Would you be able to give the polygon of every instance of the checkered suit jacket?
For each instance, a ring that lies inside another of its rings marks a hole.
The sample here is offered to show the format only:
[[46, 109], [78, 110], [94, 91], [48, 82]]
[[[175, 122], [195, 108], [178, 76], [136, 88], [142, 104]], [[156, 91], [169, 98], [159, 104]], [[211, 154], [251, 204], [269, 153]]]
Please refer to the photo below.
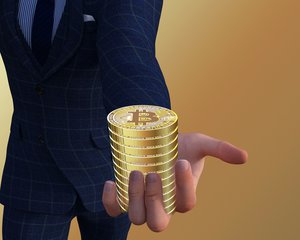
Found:
[[[136, 104], [149, 104], [158, 105], [171, 109], [169, 93], [161, 70], [155, 55], [155, 43], [162, 6], [162, 0], [74, 0], [68, 1], [51, 48], [49, 58], [44, 66], [39, 65], [26, 42], [17, 22], [17, 8], [18, 0], [0, 0], [0, 50], [6, 69], [14, 107], [0, 192], [0, 203], [21, 209], [51, 213], [64, 213], [72, 207], [78, 194], [88, 210], [98, 212], [104, 209], [101, 201], [104, 182], [109, 179], [114, 180], [110, 144], [106, 117], [109, 112], [118, 107]], [[96, 21], [83, 22], [83, 14], [92, 15]], [[1, 103], [3, 108], [6, 103]]]

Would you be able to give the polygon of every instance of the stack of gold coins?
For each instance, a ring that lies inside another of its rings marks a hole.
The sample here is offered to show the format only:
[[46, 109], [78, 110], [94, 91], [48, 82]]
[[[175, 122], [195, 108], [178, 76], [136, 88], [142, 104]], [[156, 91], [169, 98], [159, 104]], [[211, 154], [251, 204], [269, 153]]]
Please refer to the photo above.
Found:
[[175, 164], [178, 154], [178, 116], [174, 111], [160, 106], [150, 105], [132, 105], [119, 108], [112, 111], [107, 115], [108, 124], [112, 157], [114, 169], [114, 173], [117, 189], [117, 197], [121, 210], [127, 213], [129, 200], [128, 193], [129, 177], [131, 170], [138, 170], [144, 174], [144, 182], [147, 173], [154, 172], [160, 175], [162, 181], [163, 201], [165, 211], [169, 214], [174, 212], [175, 208], [176, 193], [175, 172]]

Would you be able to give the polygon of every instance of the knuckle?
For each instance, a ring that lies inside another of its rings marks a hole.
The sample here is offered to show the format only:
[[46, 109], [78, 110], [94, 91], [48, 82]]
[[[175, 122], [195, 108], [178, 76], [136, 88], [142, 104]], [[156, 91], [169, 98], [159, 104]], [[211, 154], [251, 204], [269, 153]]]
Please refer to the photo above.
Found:
[[156, 201], [160, 199], [158, 194], [155, 192], [146, 192], [145, 195], [146, 200], [151, 202]]
[[136, 190], [129, 190], [128, 192], [129, 198], [135, 198], [135, 199], [140, 197], [142, 194], [140, 191]]

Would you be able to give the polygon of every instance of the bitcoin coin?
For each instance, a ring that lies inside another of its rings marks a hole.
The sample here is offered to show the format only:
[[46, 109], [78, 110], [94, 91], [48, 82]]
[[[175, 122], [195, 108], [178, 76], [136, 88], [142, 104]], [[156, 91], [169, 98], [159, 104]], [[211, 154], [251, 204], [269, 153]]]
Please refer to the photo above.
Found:
[[[164, 209], [167, 214], [173, 214], [175, 212], [176, 206], [176, 199], [174, 199], [173, 202], [169, 203], [169, 205], [165, 205], [165, 202], [164, 205]], [[119, 197], [120, 196], [117, 196], [117, 200], [122, 212], [128, 212], [128, 204], [127, 204], [123, 202], [122, 201]]]
[[176, 195], [173, 195], [172, 197], [167, 200], [168, 199], [164, 199], [163, 204], [165, 209], [165, 206], [169, 206], [170, 205], [175, 201], [176, 201]]
[[[116, 170], [119, 174], [119, 175], [124, 177], [128, 179], [129, 181], [129, 178], [130, 172], [135, 170], [138, 171], [142, 172], [142, 171], [134, 169], [132, 170], [126, 170], [117, 165], [113, 159], [113, 166], [114, 170]], [[172, 173], [176, 171], [174, 171], [175, 167], [173, 166], [169, 167], [171, 168], [166, 169], [163, 171], [150, 171], [146, 173], [150, 173], [151, 172], [159, 174], [161, 178], [167, 178], [171, 172]], [[144, 173], [144, 177], [145, 179], [145, 175]]]
[[[129, 205], [129, 195], [127, 194], [122, 193], [118, 188], [117, 191], [118, 196], [123, 203], [127, 205]], [[168, 206], [173, 203], [176, 196], [174, 193], [173, 195], [169, 196], [164, 196], [163, 194], [163, 202], [164, 206]]]
[[[129, 190], [129, 186], [126, 186], [128, 185], [122, 183], [117, 177], [115, 180], [116, 184], [123, 193], [123, 194], [127, 194]], [[175, 178], [171, 183], [164, 186], [165, 185], [162, 185], [162, 189], [163, 193], [167, 193], [168, 192], [174, 188], [175, 185], [176, 187]]]
[[[174, 189], [175, 185], [176, 184], [173, 184], [168, 186], [168, 189], [163, 189], [163, 197], [164, 195], [166, 200], [167, 199], [171, 197], [173, 195], [171, 194], [176, 194], [176, 190]], [[128, 190], [124, 189], [121, 184], [117, 181], [116, 182], [117, 190], [119, 191], [121, 195], [127, 198], [128, 198], [129, 194]]]
[[163, 163], [169, 160], [175, 156], [177, 153], [178, 155], [178, 144], [176, 144], [176, 146], [169, 152], [165, 154], [153, 155], [143, 155], [145, 156], [139, 155], [140, 156], [126, 154], [121, 152], [116, 149], [111, 145], [111, 153], [117, 158], [123, 161], [128, 163], [139, 164], [158, 164]]
[[129, 200], [129, 195], [127, 194], [122, 194], [120, 190], [117, 188], [117, 193], [119, 197], [122, 201], [122, 202], [127, 204], [128, 206]]
[[[171, 170], [165, 172], [159, 173], [157, 174], [160, 176], [162, 183], [163, 187], [164, 186], [171, 183], [175, 179], [175, 175], [174, 168], [169, 169]], [[122, 181], [124, 185], [125, 184], [128, 185], [129, 183], [129, 174], [128, 177], [127, 177], [123, 174], [118, 171], [120, 170], [114, 167], [114, 169], [115, 177], [119, 179], [118, 180]], [[144, 180], [145, 182], [146, 174], [143, 174], [144, 176]], [[122, 172], [124, 173], [124, 171]]]
[[117, 201], [120, 207], [122, 213], [126, 213], [128, 210], [128, 206], [127, 206], [120, 202], [118, 198], [117, 197]]
[[[129, 190], [129, 188], [128, 184], [124, 184], [120, 179], [117, 178], [119, 177], [115, 177], [115, 182], [118, 188], [122, 190], [121, 191], [125, 194], [127, 194]], [[174, 180], [173, 182], [170, 182], [172, 183], [165, 186], [162, 186], [162, 191], [164, 195], [171, 193], [169, 192], [174, 192], [176, 187], [176, 184]]]
[[176, 136], [172, 141], [165, 145], [161, 146], [152, 146], [148, 145], [143, 147], [138, 148], [136, 147], [131, 147], [123, 145], [122, 145], [114, 140], [112, 138], [110, 142], [113, 147], [118, 151], [125, 154], [136, 156], [140, 156], [157, 155], [162, 155], [167, 153], [174, 149], [175, 147], [178, 143], [178, 137]]
[[117, 195], [117, 199], [119, 203], [119, 205], [123, 207], [125, 210], [126, 208], [126, 212], [128, 208], [128, 204], [122, 201], [122, 199], [120, 198], [118, 194]]
[[134, 164], [126, 163], [113, 156], [112, 155], [113, 162], [116, 166], [125, 171], [128, 171], [128, 177], [130, 172], [130, 171], [137, 170], [143, 172], [160, 172], [164, 171], [173, 167], [175, 167], [176, 160], [177, 160], [175, 156], [175, 158], [165, 162], [166, 163], [154, 164]]
[[[119, 176], [124, 178], [126, 179], [126, 183], [129, 183], [129, 178], [131, 170], [124, 169], [117, 165], [113, 159], [113, 167], [116, 172]], [[162, 171], [153, 171], [143, 172], [141, 171], [144, 175], [144, 180], [146, 176], [145, 177], [146, 173], [148, 173], [153, 172], [158, 174], [162, 179], [166, 179], [171, 174], [175, 172], [175, 168], [176, 167], [172, 166], [171, 167]], [[137, 169], [132, 169], [135, 170]], [[139, 171], [141, 170], [137, 170]]]
[[118, 143], [126, 146], [133, 147], [138, 147], [136, 148], [151, 146], [161, 146], [166, 145], [169, 143], [178, 136], [178, 127], [176, 127], [176, 129], [172, 132], [167, 135], [160, 137], [137, 138], [131, 138], [122, 136], [115, 133], [108, 128], [109, 130], [109, 134], [110, 140], [113, 140]]
[[176, 208], [176, 199], [173, 203], [166, 207], [164, 207], [164, 211], [165, 210], [167, 214], [171, 214], [174, 213], [174, 212]]
[[132, 105], [119, 108], [112, 111], [107, 115], [107, 120], [109, 129], [121, 136], [130, 137], [139, 137], [137, 138], [146, 137], [158, 137], [167, 135], [171, 133], [177, 127], [178, 123], [178, 118], [177, 114], [173, 111], [169, 109], [160, 106], [150, 105]]

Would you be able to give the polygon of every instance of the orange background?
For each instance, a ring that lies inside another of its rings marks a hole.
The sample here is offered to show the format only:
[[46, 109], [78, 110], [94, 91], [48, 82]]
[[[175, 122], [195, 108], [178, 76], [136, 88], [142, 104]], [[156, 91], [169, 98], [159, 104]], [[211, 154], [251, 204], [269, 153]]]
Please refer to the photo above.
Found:
[[[171, 95], [172, 109], [179, 115], [179, 128], [181, 132], [198, 131], [228, 141], [247, 150], [249, 154], [248, 164], [241, 166], [230, 166], [211, 157], [206, 161], [206, 165], [197, 190], [197, 206], [188, 213], [175, 213], [166, 231], [159, 233], [151, 232], [146, 225], [138, 226], [132, 225], [128, 239], [161, 240], [169, 239], [246, 240], [265, 240], [300, 239], [299, 227], [300, 211], [300, 151], [300, 113], [299, 109], [300, 95], [300, 2], [296, 0], [225, 0], [190, 0], [186, 1], [164, 1], [163, 9], [157, 41], [157, 55]], [[2, 61], [0, 67], [0, 166], [3, 170], [7, 142], [12, 111], [12, 102]], [[76, 218], [74, 218], [70, 230], [69, 239], [80, 240], [79, 231]], [[2, 216], [3, 205], [0, 206]]]

